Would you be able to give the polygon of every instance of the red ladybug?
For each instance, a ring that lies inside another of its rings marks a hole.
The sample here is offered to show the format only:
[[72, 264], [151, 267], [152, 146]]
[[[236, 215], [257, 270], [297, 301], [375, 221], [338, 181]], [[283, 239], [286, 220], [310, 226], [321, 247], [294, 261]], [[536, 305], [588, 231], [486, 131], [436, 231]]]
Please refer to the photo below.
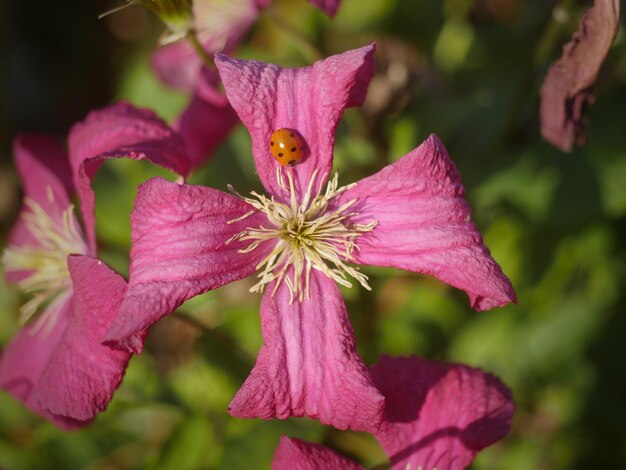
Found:
[[273, 132], [270, 141], [270, 150], [275, 159], [283, 166], [293, 166], [302, 161], [303, 157], [302, 142], [300, 138], [293, 130], [281, 128]]

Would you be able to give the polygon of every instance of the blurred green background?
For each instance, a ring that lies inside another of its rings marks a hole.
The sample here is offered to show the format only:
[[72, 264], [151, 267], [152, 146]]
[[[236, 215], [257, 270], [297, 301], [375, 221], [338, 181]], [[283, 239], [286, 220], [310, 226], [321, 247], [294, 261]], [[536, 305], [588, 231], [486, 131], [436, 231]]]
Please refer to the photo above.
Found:
[[[361, 354], [370, 365], [382, 354], [419, 354], [428, 358], [467, 363], [496, 373], [511, 387], [518, 407], [510, 437], [479, 455], [472, 469], [626, 469], [626, 245], [626, 42], [624, 22], [597, 83], [597, 101], [590, 113], [589, 142], [568, 156], [539, 139], [537, 111], [539, 87], [548, 66], [577, 27], [579, 14], [590, 1], [504, 0], [345, 0], [333, 22], [303, 0], [277, 0], [262, 16], [237, 54], [291, 66], [306, 65], [320, 57], [377, 41], [377, 71], [364, 109], [347, 111], [337, 133], [336, 162], [342, 183], [352, 182], [403, 156], [432, 132], [438, 133], [461, 171], [476, 222], [493, 254], [515, 285], [520, 304], [479, 314], [469, 308], [466, 296], [433, 279], [389, 269], [366, 269], [374, 291], [344, 290]], [[322, 442], [371, 467], [386, 459], [371, 435], [332, 430], [304, 418], [269, 422], [229, 418], [225, 408], [251, 368], [260, 343], [259, 297], [246, 292], [251, 283], [246, 279], [192, 300], [152, 329], [145, 352], [132, 360], [125, 380], [106, 413], [84, 430], [65, 434], [31, 414], [4, 393], [0, 393], [0, 469], [267, 469], [281, 433]], [[64, 136], [71, 125], [92, 109], [120, 99], [155, 108], [165, 119], [174, 120], [189, 98], [160, 86], [149, 67], [149, 56], [162, 29], [156, 20], [138, 6], [98, 21], [97, 15], [120, 2], [16, 0], [0, 3], [0, 70], [4, 82], [0, 111], [0, 212], [2, 246], [19, 208], [20, 188], [11, 163], [10, 144], [15, 133], [41, 131]], [[96, 177], [97, 225], [102, 257], [126, 276], [130, 212], [137, 184], [160, 172], [140, 162], [119, 161], [107, 163]], [[212, 163], [194, 175], [191, 181], [221, 188], [232, 182], [241, 193], [260, 186], [253, 169], [248, 134], [241, 125], [218, 151]], [[0, 344], [6, 344], [16, 330], [20, 296], [13, 288], [0, 283]]]

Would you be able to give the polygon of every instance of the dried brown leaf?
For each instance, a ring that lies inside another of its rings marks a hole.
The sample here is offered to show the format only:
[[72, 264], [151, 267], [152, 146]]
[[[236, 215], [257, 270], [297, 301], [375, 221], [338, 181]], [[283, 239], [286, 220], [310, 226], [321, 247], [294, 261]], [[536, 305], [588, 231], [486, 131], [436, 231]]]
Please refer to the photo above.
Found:
[[582, 17], [578, 29], [574, 34], [570, 42], [565, 45], [561, 57], [550, 67], [541, 89], [540, 116], [542, 137], [563, 151], [570, 152], [574, 144], [581, 145], [586, 141], [587, 119], [585, 115], [587, 107], [593, 103], [594, 99], [592, 88], [602, 64], [616, 35], [619, 24], [620, 0], [595, 0], [594, 5], [587, 10]]

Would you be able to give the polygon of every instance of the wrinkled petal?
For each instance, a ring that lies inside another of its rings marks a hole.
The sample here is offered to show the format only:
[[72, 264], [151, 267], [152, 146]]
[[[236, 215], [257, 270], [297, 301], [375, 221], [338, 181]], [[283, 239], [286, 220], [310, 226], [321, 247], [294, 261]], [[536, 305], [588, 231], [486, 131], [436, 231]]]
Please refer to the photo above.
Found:
[[383, 356], [378, 364], [371, 369], [374, 380], [386, 399], [385, 417], [387, 426], [375, 436], [391, 460], [393, 470], [418, 469], [459, 470], [467, 467], [479, 451], [505, 437], [510, 430], [510, 422], [514, 412], [514, 404], [509, 389], [495, 377], [480, 370], [461, 365], [432, 362], [415, 356], [395, 358]]
[[267, 221], [265, 214], [256, 213], [238, 222], [228, 223], [253, 209], [245, 201], [217, 190], [205, 187], [175, 184], [160, 178], [153, 178], [139, 187], [131, 220], [131, 232], [132, 244], [130, 258], [129, 291], [123, 302], [119, 317], [107, 333], [107, 340], [121, 342], [148, 327], [157, 320], [171, 312], [189, 298], [252, 274], [256, 265], [272, 248], [267, 242], [248, 254], [238, 253], [239, 249], [245, 248], [248, 244], [238, 241], [226, 244], [229, 239], [249, 226], [260, 226]]
[[[55, 139], [42, 135], [23, 135], [16, 138], [13, 145], [15, 166], [22, 182], [24, 191], [24, 197], [30, 199], [40, 206], [43, 210], [55, 223], [62, 225], [62, 213], [67, 210], [71, 203], [69, 195], [72, 190], [70, 166], [66, 155], [60, 143]], [[30, 208], [24, 205], [9, 236], [8, 245], [17, 247], [24, 246], [37, 247], [41, 245], [28, 228], [23, 218], [25, 213], [31, 212]], [[7, 271], [6, 275], [8, 282], [16, 282], [30, 275], [31, 271]], [[80, 227], [75, 217], [74, 221], [75, 227]]]
[[179, 132], [185, 142], [192, 169], [202, 166], [213, 153], [216, 148], [223, 142], [239, 120], [236, 114], [223, 94], [216, 89], [217, 77], [205, 68], [201, 80], [188, 106], [180, 117], [175, 127]]
[[253, 152], [257, 171], [262, 182], [269, 193], [285, 200], [286, 192], [278, 185], [276, 173], [280, 165], [270, 153], [270, 140], [274, 131], [280, 128], [293, 129], [302, 138], [304, 146], [304, 160], [289, 170], [293, 172], [297, 192], [301, 195], [306, 189], [313, 172], [319, 169], [318, 184], [323, 184], [332, 166], [336, 127], [346, 107], [361, 104], [374, 71], [374, 44], [316, 62], [313, 66], [295, 69], [284, 68], [251, 60], [237, 60], [218, 53], [215, 59], [228, 99], [251, 135]]
[[318, 8], [323, 11], [331, 17], [335, 15], [340, 5], [341, 0], [309, 0], [310, 3]]
[[[261, 9], [269, 2], [252, 0], [195, 0], [193, 4], [195, 19], [194, 27], [198, 33], [199, 41], [210, 56], [217, 52], [232, 51], [239, 43], [257, 19]], [[156, 72], [164, 83], [175, 88], [190, 91], [195, 89], [198, 76], [203, 64], [195, 51], [185, 39], [157, 49], [152, 58], [152, 65]]]
[[341, 295], [334, 281], [314, 270], [311, 274], [310, 287], [310, 299], [290, 304], [289, 290], [283, 282], [273, 297], [271, 293], [274, 285], [269, 285], [261, 306], [261, 316], [264, 345], [260, 351], [253, 370], [228, 407], [232, 416], [246, 418], [282, 419], [292, 416], [318, 419], [321, 423], [339, 428], [372, 431], [380, 426], [384, 404], [383, 398], [373, 385], [366, 367], [356, 352], [354, 333]]
[[40, 379], [48, 364], [50, 357], [61, 341], [71, 315], [71, 294], [66, 294], [56, 302], [50, 306], [47, 311], [42, 312], [41, 315], [52, 314], [51, 309], [57, 309], [52, 329], [39, 328], [34, 324], [27, 325], [20, 330], [12, 341], [4, 348], [0, 361], [0, 387], [18, 400], [22, 401], [31, 411], [44, 417], [62, 428], [69, 429], [86, 424], [59, 416], [56, 416], [44, 409], [36, 398], [36, 392]]
[[619, 28], [620, 0], [596, 0], [581, 18], [579, 29], [573, 36], [571, 41], [565, 45], [561, 56], [550, 68], [541, 89], [540, 115], [541, 123], [541, 131], [543, 138], [561, 150], [569, 152], [575, 144], [580, 145], [585, 142], [587, 125], [586, 110], [595, 101], [592, 89], [601, 67]]
[[144, 159], [184, 176], [189, 173], [189, 161], [185, 151], [185, 145], [180, 136], [150, 110], [136, 108], [124, 101], [90, 113], [85, 120], [73, 126], [68, 139], [70, 160], [75, 184], [78, 192], [85, 228], [91, 248], [95, 250], [94, 213], [95, 196], [91, 184], [96, 172], [105, 159], [116, 158]]
[[72, 279], [74, 290], [72, 315], [63, 336], [50, 358], [35, 390], [35, 397], [43, 408], [52, 414], [64, 416], [83, 421], [89, 420], [106, 408], [123, 377], [126, 367], [131, 355], [125, 351], [113, 349], [101, 344], [104, 332], [117, 315], [126, 289], [126, 282], [99, 260], [85, 256], [69, 256], [68, 266]]
[[361, 470], [365, 468], [364, 467], [322, 445], [311, 443], [297, 439], [282, 436], [279, 445], [276, 450], [272, 464], [272, 470]]
[[353, 199], [359, 200], [353, 207], [360, 214], [352, 218], [353, 223], [379, 222], [372, 231], [361, 235], [357, 240], [358, 249], [354, 250], [351, 260], [360, 264], [401, 268], [415, 272], [431, 275], [468, 293], [473, 309], [484, 310], [516, 301], [515, 293], [509, 281], [484, 245], [480, 234], [470, 219], [470, 209], [464, 197], [464, 190], [458, 173], [441, 141], [432, 134], [424, 143], [398, 161], [360, 182], [337, 198], [335, 204], [340, 205]]

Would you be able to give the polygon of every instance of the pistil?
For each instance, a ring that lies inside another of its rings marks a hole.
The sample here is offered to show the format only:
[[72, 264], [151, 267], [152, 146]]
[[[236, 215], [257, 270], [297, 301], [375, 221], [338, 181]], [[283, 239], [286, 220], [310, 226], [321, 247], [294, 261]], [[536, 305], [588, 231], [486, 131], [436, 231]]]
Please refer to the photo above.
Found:
[[337, 173], [328, 183], [324, 193], [321, 186], [314, 191], [313, 187], [318, 171], [314, 171], [301, 201], [297, 198], [291, 171], [286, 169], [288, 185], [284, 181], [281, 168], [277, 168], [277, 182], [289, 195], [289, 203], [283, 203], [254, 192], [251, 198], [241, 196], [231, 189], [255, 209], [228, 223], [243, 220], [257, 211], [265, 212], [271, 227], [248, 228], [225, 242], [242, 241], [252, 241], [249, 245], [238, 252], [245, 253], [253, 252], [262, 242], [275, 241], [274, 249], [256, 266], [259, 281], [251, 288], [251, 292], [263, 292], [267, 284], [276, 281], [272, 292], [273, 296], [283, 281], [290, 291], [290, 303], [296, 298], [300, 301], [309, 296], [310, 273], [312, 269], [316, 269], [343, 286], [352, 287], [348, 275], [370, 291], [367, 276], [347, 263], [358, 248], [356, 241], [359, 236], [373, 230], [378, 222], [374, 221], [367, 224], [351, 224], [350, 219], [358, 214], [354, 207], [358, 200], [353, 199], [334, 209], [328, 209], [332, 200], [353, 185], [339, 187]]

